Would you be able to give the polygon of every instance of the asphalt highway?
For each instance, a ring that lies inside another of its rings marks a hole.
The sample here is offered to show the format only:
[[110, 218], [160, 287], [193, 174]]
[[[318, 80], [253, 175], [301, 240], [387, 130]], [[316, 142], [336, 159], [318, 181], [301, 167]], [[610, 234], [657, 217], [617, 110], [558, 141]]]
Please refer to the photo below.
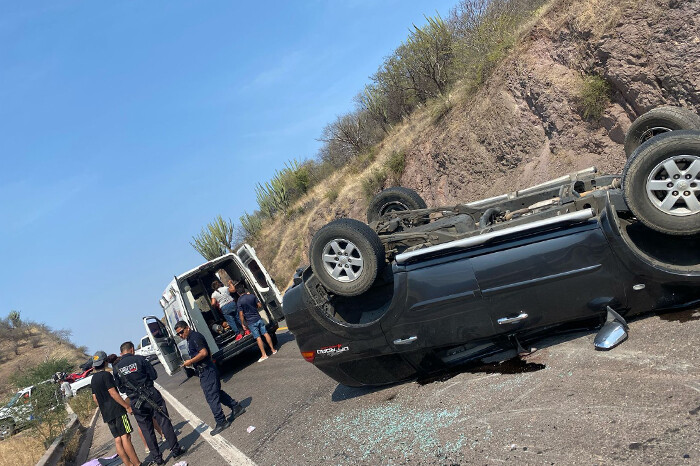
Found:
[[[248, 409], [221, 435], [225, 447], [210, 444], [180, 413], [173, 413], [176, 425], [182, 430], [183, 444], [191, 449], [184, 459], [191, 465], [228, 465], [233, 451], [259, 465], [316, 464], [599, 464], [700, 464], [700, 310], [642, 318], [630, 323], [630, 339], [609, 353], [593, 350], [594, 331], [585, 330], [550, 339], [525, 359], [457, 370], [432, 379], [377, 388], [359, 389], [340, 386], [302, 359], [291, 333], [279, 331], [279, 353], [258, 364], [257, 349], [222, 368], [223, 388]], [[187, 379], [182, 372], [169, 378], [158, 364], [158, 383], [199, 419], [211, 425], [213, 420], [196, 378]]]

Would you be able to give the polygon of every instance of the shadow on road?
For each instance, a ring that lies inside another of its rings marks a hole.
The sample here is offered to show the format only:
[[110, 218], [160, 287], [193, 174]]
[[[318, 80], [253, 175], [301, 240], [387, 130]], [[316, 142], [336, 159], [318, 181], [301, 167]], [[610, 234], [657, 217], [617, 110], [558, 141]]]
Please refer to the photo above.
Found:
[[399, 384], [394, 384], [377, 387], [350, 387], [340, 384], [338, 384], [332, 395], [332, 401], [335, 402], [343, 401], [366, 395], [372, 393], [378, 392], [397, 385]]
[[658, 317], [663, 320], [668, 321], [673, 321], [683, 323], [693, 321], [700, 320], [700, 309], [695, 308], [682, 311], [669, 312], [665, 313], [658, 313]]
[[[227, 382], [237, 373], [257, 362], [260, 357], [260, 352], [256, 344], [247, 350], [219, 366], [220, 377], [223, 382]], [[276, 347], [278, 351], [286, 344], [295, 340], [294, 336], [288, 331], [284, 331], [276, 334], [277, 338], [277, 343]], [[264, 344], [265, 350], [269, 353], [269, 348], [266, 342]]]
[[[197, 443], [197, 440], [202, 436], [198, 430], [204, 429], [204, 425], [200, 424], [197, 428], [193, 429], [189, 434], [184, 437], [180, 437], [178, 434], [178, 440], [181, 446], [187, 449], [189, 451], [186, 453], [191, 453], [197, 451], [202, 444], [202, 442]], [[188, 425], [188, 421], [184, 420], [173, 426], [176, 432], [182, 432], [183, 428]], [[167, 463], [170, 456], [170, 453], [167, 457], [163, 456]], [[161, 449], [161, 453], [165, 447], [165, 445]]]

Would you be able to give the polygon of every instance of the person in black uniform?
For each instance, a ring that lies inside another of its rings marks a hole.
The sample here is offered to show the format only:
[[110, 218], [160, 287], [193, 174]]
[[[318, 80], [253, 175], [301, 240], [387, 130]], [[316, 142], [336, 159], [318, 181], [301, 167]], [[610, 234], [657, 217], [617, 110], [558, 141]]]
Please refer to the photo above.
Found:
[[[124, 342], [120, 348], [122, 358], [116, 365], [115, 378], [119, 390], [127, 394], [130, 401], [134, 416], [145, 437], [147, 445], [153, 457], [153, 462], [158, 465], [165, 464], [155, 436], [153, 422], [154, 417], [160, 425], [164, 433], [173, 458], [177, 458], [184, 453], [185, 449], [180, 446], [169, 417], [166, 405], [159, 391], [153, 386], [153, 382], [157, 377], [157, 373], [150, 363], [142, 356], [134, 354], [134, 346], [132, 342]], [[158, 410], [145, 401], [138, 408], [139, 394], [135, 389], [146, 395], [162, 409]]]
[[[210, 352], [204, 336], [198, 332], [191, 330], [185, 321], [180, 321], [175, 324], [175, 332], [182, 338], [187, 340], [190, 359], [184, 361], [183, 366], [192, 367], [197, 371], [205, 398], [216, 420], [216, 425], [210, 434], [216, 435], [229, 426], [236, 417], [245, 412], [245, 408], [228, 394], [222, 390], [218, 372], [211, 358]], [[225, 418], [221, 403], [233, 410], [229, 418]]]

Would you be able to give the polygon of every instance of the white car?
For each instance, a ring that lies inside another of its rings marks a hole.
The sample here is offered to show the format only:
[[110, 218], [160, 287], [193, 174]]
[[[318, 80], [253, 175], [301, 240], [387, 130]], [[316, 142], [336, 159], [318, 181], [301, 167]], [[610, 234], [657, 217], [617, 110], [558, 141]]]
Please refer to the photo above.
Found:
[[76, 381], [70, 384], [71, 391], [72, 391], [75, 396], [78, 392], [78, 390], [80, 390], [86, 387], [90, 387], [92, 376], [92, 372], [91, 374]]
[[139, 347], [135, 352], [135, 354], [144, 356], [149, 361], [153, 362], [158, 360], [158, 348], [154, 345], [152, 345], [150, 339], [148, 335], [142, 337]]
[[[17, 392], [6, 405], [0, 408], [0, 440], [8, 438], [34, 420], [34, 414], [32, 404], [35, 386], [30, 386]], [[61, 402], [58, 396], [58, 392], [56, 392], [55, 406]], [[40, 383], [43, 384], [52, 384], [51, 379]]]

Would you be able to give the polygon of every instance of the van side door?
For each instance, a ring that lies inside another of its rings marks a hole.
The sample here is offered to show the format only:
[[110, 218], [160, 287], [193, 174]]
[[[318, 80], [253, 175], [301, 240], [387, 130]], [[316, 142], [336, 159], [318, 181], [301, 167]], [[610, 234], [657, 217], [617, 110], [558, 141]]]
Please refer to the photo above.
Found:
[[171, 375], [180, 370], [183, 361], [179, 353], [174, 337], [170, 335], [168, 328], [164, 325], [160, 319], [154, 316], [145, 316], [143, 320], [146, 331], [153, 346], [158, 349], [157, 355], [167, 374]]
[[238, 249], [236, 253], [243, 266], [241, 271], [255, 288], [255, 293], [272, 315], [273, 318], [278, 321], [284, 319], [284, 315], [282, 311], [282, 297], [278, 289], [267, 271], [256, 256], [255, 251], [250, 245], [245, 244]]

